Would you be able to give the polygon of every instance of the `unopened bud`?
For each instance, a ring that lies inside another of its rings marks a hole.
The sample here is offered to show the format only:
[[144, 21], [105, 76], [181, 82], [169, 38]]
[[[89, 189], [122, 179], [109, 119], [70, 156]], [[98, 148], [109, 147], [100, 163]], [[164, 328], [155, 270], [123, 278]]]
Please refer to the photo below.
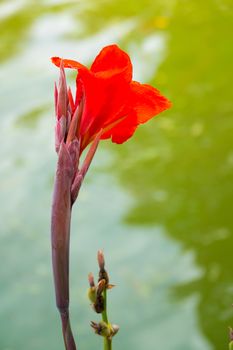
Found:
[[97, 295], [101, 295], [105, 288], [105, 285], [106, 283], [104, 279], [103, 279], [99, 281], [97, 287]]
[[109, 279], [107, 271], [105, 269], [105, 261], [103, 251], [99, 250], [97, 254], [97, 258], [100, 270], [99, 273], [99, 281], [103, 280], [104, 278], [105, 282], [106, 288], [108, 288]]
[[105, 280], [105, 283], [107, 290], [108, 288], [109, 279], [107, 271], [105, 269], [101, 270], [100, 268], [99, 275], [99, 281], [104, 280]]
[[104, 299], [102, 295], [103, 294], [99, 295], [97, 294], [95, 302], [93, 304], [93, 308], [95, 312], [99, 314], [103, 312], [104, 310]]
[[96, 301], [97, 293], [96, 294], [96, 289], [94, 281], [94, 277], [92, 273], [89, 273], [88, 278], [89, 283], [90, 287], [87, 292], [89, 300], [93, 303], [97, 302]]
[[66, 78], [65, 74], [64, 67], [62, 60], [61, 61], [60, 70], [60, 74], [58, 90], [57, 103], [57, 119], [60, 119], [63, 115], [66, 119], [67, 113], [67, 103], [68, 99], [67, 92]]
[[91, 303], [95, 303], [96, 301], [97, 296], [96, 293], [96, 288], [94, 287], [90, 287], [88, 290], [87, 295], [88, 293], [88, 297], [91, 302]]
[[94, 278], [93, 274], [91, 273], [88, 274], [88, 279], [90, 287], [95, 287]]
[[103, 336], [109, 339], [116, 335], [119, 330], [119, 326], [114, 324], [113, 325], [109, 324], [105, 323], [107, 322], [102, 321], [98, 323], [91, 321], [91, 326], [94, 330], [96, 334]]
[[105, 261], [103, 251], [101, 250], [99, 250], [97, 254], [97, 258], [99, 266], [99, 267], [101, 270], [104, 269], [105, 265]]
[[110, 326], [109, 328], [108, 324], [103, 321], [99, 322], [100, 323], [96, 323], [92, 321], [91, 322], [91, 326], [94, 330], [96, 334], [109, 338], [107, 337], [111, 337], [112, 332]]
[[99, 280], [97, 287], [95, 287], [95, 299], [93, 301], [93, 308], [96, 313], [102, 313], [104, 310], [104, 298], [102, 294], [105, 288], [105, 281], [104, 279], [100, 281]]
[[114, 324], [111, 325], [112, 331], [112, 336], [115, 336], [118, 332], [120, 327], [118, 325]]

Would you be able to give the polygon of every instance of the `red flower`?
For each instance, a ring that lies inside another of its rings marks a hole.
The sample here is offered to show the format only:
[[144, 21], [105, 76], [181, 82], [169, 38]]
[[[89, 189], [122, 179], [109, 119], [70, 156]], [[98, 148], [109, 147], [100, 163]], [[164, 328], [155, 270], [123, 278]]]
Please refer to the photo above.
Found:
[[[68, 92], [68, 115], [64, 117], [73, 119], [76, 110], [79, 109], [79, 117], [74, 124], [76, 129], [72, 128], [71, 140], [76, 136], [81, 143], [81, 152], [96, 136], [101, 130], [101, 139], [106, 139], [111, 138], [114, 143], [123, 143], [133, 135], [138, 125], [144, 123], [153, 117], [171, 106], [170, 102], [156, 89], [149, 85], [132, 81], [132, 65], [129, 56], [116, 45], [111, 45], [102, 49], [89, 69], [78, 62], [53, 56], [52, 61], [56, 66], [77, 69], [78, 71], [76, 82], [76, 97], [74, 102], [70, 89]], [[57, 107], [57, 118], [59, 119], [62, 114]]]

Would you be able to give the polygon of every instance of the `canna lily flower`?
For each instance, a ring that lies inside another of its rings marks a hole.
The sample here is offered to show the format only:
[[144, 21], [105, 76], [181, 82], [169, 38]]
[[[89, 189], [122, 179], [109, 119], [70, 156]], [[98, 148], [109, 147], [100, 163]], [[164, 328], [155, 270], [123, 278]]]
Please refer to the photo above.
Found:
[[52, 62], [59, 67], [62, 65], [66, 68], [76, 69], [78, 72], [76, 82], [76, 94], [74, 102], [70, 89], [68, 94], [70, 110], [72, 114], [78, 108], [82, 109], [82, 115], [79, 126], [76, 131], [76, 136], [81, 142], [80, 149], [81, 153], [88, 144], [94, 140], [97, 134], [101, 131], [101, 139], [110, 139], [114, 142], [120, 144], [129, 139], [134, 133], [137, 127], [163, 111], [169, 108], [171, 104], [166, 98], [162, 96], [158, 90], [149, 85], [140, 83], [132, 80], [132, 64], [129, 56], [116, 45], [111, 45], [102, 49], [91, 65], [90, 69], [76, 61], [57, 57], [52, 57]]
[[[132, 80], [132, 66], [129, 56], [116, 45], [111, 45], [102, 49], [89, 69], [85, 66], [75, 61], [53, 57], [52, 62], [60, 68], [60, 76], [58, 88], [55, 84], [55, 112], [56, 116], [55, 137], [55, 147], [58, 154], [58, 160], [54, 186], [54, 190], [52, 206], [51, 229], [52, 257], [54, 281], [57, 307], [60, 313], [64, 342], [66, 350], [77, 350], [70, 324], [69, 309], [69, 260], [70, 226], [72, 207], [78, 195], [83, 180], [87, 172], [98, 146], [100, 139], [109, 139], [118, 144], [125, 142], [133, 135], [137, 127], [168, 108], [172, 104], [153, 87]], [[67, 86], [64, 68], [71, 68], [77, 70], [76, 87], [75, 99]], [[80, 157], [83, 151], [89, 144], [91, 144], [84, 160], [80, 167]], [[99, 264], [105, 265], [103, 258], [99, 254]]]

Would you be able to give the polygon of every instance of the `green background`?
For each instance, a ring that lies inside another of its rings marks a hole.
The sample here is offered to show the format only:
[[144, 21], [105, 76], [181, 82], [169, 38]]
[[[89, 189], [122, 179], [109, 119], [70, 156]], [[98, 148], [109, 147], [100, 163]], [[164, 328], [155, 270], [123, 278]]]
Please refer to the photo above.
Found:
[[[232, 186], [233, 154], [232, 85], [232, 9], [230, 0], [144, 0], [31, 1], [0, 1], [0, 131], [0, 176], [1, 206], [0, 237], [0, 350], [63, 350], [59, 316], [55, 307], [50, 258], [50, 215], [51, 197], [55, 167], [53, 85], [58, 76], [58, 70], [51, 65], [49, 57], [56, 55], [76, 59], [89, 65], [101, 48], [108, 44], [117, 43], [130, 54], [134, 67], [134, 79], [152, 84], [163, 92], [173, 103], [173, 108], [140, 127], [133, 138], [121, 146], [102, 141], [73, 211], [71, 247], [71, 305], [73, 328], [81, 350], [102, 349], [101, 338], [94, 335], [89, 326], [90, 320], [98, 321], [98, 315], [94, 314], [86, 297], [88, 271], [97, 272], [96, 253], [100, 247], [104, 250], [112, 282], [118, 286], [109, 293], [109, 314], [111, 321], [120, 325], [120, 331], [114, 340], [114, 349], [137, 350], [147, 349], [180, 350], [225, 350], [228, 345], [228, 326], [233, 323], [233, 279], [232, 256], [233, 237]], [[74, 88], [73, 75], [68, 73], [69, 82]]]

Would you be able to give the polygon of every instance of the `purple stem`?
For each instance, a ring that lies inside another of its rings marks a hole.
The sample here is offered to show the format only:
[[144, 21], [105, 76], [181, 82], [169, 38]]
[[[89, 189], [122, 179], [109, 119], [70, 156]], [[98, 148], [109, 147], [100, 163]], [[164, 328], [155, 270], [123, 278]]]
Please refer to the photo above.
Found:
[[56, 175], [55, 179], [53, 200], [52, 207], [51, 230], [52, 258], [53, 269], [56, 300], [56, 304], [61, 316], [63, 336], [66, 350], [76, 350], [76, 347], [70, 324], [69, 313], [69, 257], [70, 235], [70, 226], [72, 205], [71, 204], [71, 188], [74, 172], [72, 160], [67, 150], [66, 146], [63, 142], [60, 147]]
[[62, 141], [59, 146], [59, 150], [57, 168], [55, 179], [52, 208], [51, 227], [52, 260], [54, 280], [56, 299], [56, 304], [61, 317], [63, 336], [66, 350], [76, 350], [76, 347], [71, 328], [69, 316], [69, 258], [70, 236], [70, 227], [72, 206], [78, 195], [80, 187], [96, 151], [102, 133], [102, 129], [96, 136], [88, 152], [83, 165], [80, 171], [76, 173], [80, 154], [80, 144], [78, 141], [74, 140], [67, 145]]

